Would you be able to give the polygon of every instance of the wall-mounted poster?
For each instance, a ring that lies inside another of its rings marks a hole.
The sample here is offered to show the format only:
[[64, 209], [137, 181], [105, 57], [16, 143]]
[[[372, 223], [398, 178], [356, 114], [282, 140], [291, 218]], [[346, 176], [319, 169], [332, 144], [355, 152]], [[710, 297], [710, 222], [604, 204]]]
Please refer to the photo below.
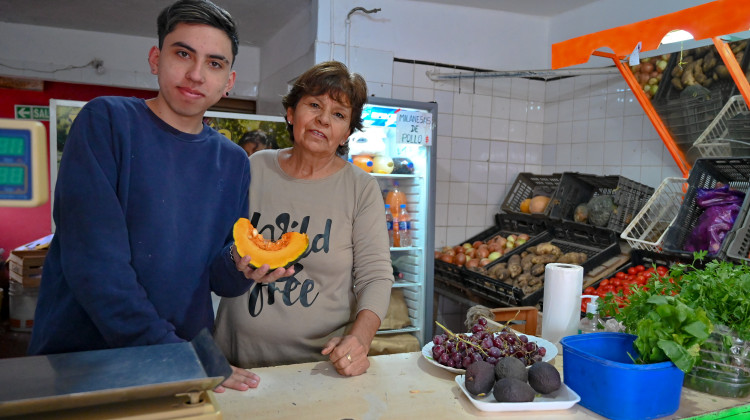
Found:
[[[282, 116], [268, 116], [249, 114], [208, 111], [204, 117], [204, 122], [244, 148], [249, 155], [258, 150], [270, 148], [285, 148], [291, 146], [290, 136], [287, 131], [285, 121]], [[70, 128], [81, 108], [85, 105], [86, 101], [76, 101], [51, 99], [49, 108], [50, 112], [50, 170], [51, 202], [54, 196], [54, 191], [59, 165]], [[55, 228], [53, 220], [52, 225], [52, 232]]]

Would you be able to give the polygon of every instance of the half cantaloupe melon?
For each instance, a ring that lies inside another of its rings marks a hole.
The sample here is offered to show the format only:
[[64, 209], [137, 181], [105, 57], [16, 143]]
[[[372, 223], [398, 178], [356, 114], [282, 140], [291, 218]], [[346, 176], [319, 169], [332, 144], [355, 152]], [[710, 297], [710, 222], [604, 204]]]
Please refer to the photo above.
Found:
[[240, 218], [233, 226], [233, 236], [238, 254], [242, 257], [251, 255], [250, 265], [255, 268], [259, 268], [264, 264], [268, 264], [271, 270], [281, 267], [287, 268], [300, 259], [304, 254], [308, 247], [309, 242], [308, 235], [304, 233], [292, 232], [284, 233], [278, 241], [265, 240], [247, 218]]

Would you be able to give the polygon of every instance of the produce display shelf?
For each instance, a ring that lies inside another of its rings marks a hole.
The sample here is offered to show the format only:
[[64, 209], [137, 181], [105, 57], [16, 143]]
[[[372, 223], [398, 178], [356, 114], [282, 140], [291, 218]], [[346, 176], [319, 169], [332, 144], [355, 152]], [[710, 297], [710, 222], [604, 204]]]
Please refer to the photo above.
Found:
[[662, 251], [662, 246], [667, 229], [671, 225], [678, 213], [684, 199], [688, 186], [687, 180], [680, 177], [669, 177], [665, 178], [630, 224], [625, 228], [620, 236], [630, 245], [631, 249], [642, 249], [657, 252]]
[[[517, 177], [500, 208], [507, 213], [524, 214], [520, 208], [521, 204], [524, 200], [532, 198], [536, 189], [542, 189], [549, 193], [552, 198], [561, 180], [562, 174], [558, 173], [549, 175], [541, 175], [522, 172]], [[550, 206], [547, 206], [543, 212], [534, 214], [533, 217], [548, 217]]]
[[[516, 294], [512, 288], [502, 290], [487, 297], [484, 290], [476, 287], [468, 279], [472, 272], [463, 267], [436, 259], [434, 267], [434, 280], [449, 287], [463, 292], [470, 291], [478, 294], [500, 306], [514, 306], [516, 302]], [[467, 239], [461, 243], [472, 243], [476, 241], [485, 241], [499, 235], [506, 237], [512, 234], [529, 234], [532, 240], [536, 236], [547, 231], [547, 221], [526, 215], [504, 214], [498, 213], [495, 217], [496, 225], [481, 232]]]
[[[698, 223], [703, 211], [696, 203], [696, 195], [699, 189], [706, 189], [715, 188], [719, 184], [727, 184], [732, 188], [746, 192], [750, 191], [750, 157], [745, 158], [702, 158], [697, 160], [691, 171], [687, 181], [689, 186], [677, 216], [665, 235], [663, 245], [663, 251], [668, 253], [691, 256], [692, 252], [684, 250], [685, 243]], [[727, 250], [750, 207], [750, 194], [746, 194], [744, 202], [732, 228], [726, 235], [719, 251], [709, 255], [716, 258], [725, 258]]]
[[728, 122], [737, 115], [749, 109], [741, 95], [731, 96], [716, 117], [696, 140], [693, 144], [695, 148], [699, 150], [702, 157], [727, 157], [732, 155], [731, 140], [728, 138], [729, 130]]
[[[550, 242], [560, 248], [563, 253], [572, 252], [581, 252], [587, 254], [587, 260], [581, 265], [586, 273], [602, 264], [620, 253], [619, 243], [614, 233], [603, 229], [587, 226], [580, 226], [570, 223], [558, 223], [547, 231], [534, 237], [524, 244], [486, 266], [487, 270], [495, 265], [509, 260], [511, 256], [522, 253], [530, 247], [546, 242]], [[512, 295], [515, 301], [511, 306], [535, 306], [543, 296], [543, 287], [538, 290], [527, 295], [520, 289], [476, 271], [467, 270], [466, 280], [472, 284], [474, 288], [481, 290], [487, 295], [498, 295], [506, 297]]]
[[612, 196], [614, 204], [617, 208], [608, 221], [606, 228], [620, 234], [636, 216], [654, 192], [654, 188], [648, 186], [618, 175], [604, 176], [574, 172], [564, 172], [557, 190], [548, 206], [550, 219], [575, 223], [582, 226], [591, 226], [583, 223], [574, 222], [574, 211], [579, 204], [588, 203], [591, 198], [600, 195], [607, 195]]

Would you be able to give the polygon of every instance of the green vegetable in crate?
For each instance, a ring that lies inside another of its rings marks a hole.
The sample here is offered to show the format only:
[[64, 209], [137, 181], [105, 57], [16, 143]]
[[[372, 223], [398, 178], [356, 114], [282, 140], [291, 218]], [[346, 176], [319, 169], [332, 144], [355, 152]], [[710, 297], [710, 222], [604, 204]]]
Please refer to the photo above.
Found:
[[711, 91], [703, 86], [695, 84], [693, 84], [685, 87], [680, 94], [680, 99], [701, 99], [706, 101], [711, 99]]
[[608, 195], [599, 195], [593, 197], [588, 203], [587, 205], [589, 213], [588, 220], [590, 224], [600, 227], [606, 227], [612, 215], [617, 209], [617, 208], [612, 197]]

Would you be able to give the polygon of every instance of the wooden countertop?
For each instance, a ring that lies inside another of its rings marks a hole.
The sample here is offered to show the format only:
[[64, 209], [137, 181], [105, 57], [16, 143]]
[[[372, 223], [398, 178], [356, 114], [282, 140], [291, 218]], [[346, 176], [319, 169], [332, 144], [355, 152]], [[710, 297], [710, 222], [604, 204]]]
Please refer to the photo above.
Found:
[[[370, 357], [371, 365], [367, 373], [356, 377], [341, 377], [329, 362], [318, 362], [253, 369], [261, 378], [260, 387], [244, 392], [229, 390], [215, 396], [224, 419], [355, 419], [359, 420], [382, 419], [445, 419], [489, 417], [501, 417], [505, 420], [552, 419], [604, 419], [577, 404], [568, 410], [546, 411], [522, 412], [483, 412], [474, 407], [455, 382], [455, 374], [435, 366], [423, 358], [420, 352]], [[683, 388], [679, 411], [666, 419], [682, 418], [712, 413], [711, 418], [716, 419], [722, 410], [733, 409], [750, 414], [750, 402], [745, 399], [723, 398]], [[553, 362], [562, 373], [562, 356], [558, 355]]]

